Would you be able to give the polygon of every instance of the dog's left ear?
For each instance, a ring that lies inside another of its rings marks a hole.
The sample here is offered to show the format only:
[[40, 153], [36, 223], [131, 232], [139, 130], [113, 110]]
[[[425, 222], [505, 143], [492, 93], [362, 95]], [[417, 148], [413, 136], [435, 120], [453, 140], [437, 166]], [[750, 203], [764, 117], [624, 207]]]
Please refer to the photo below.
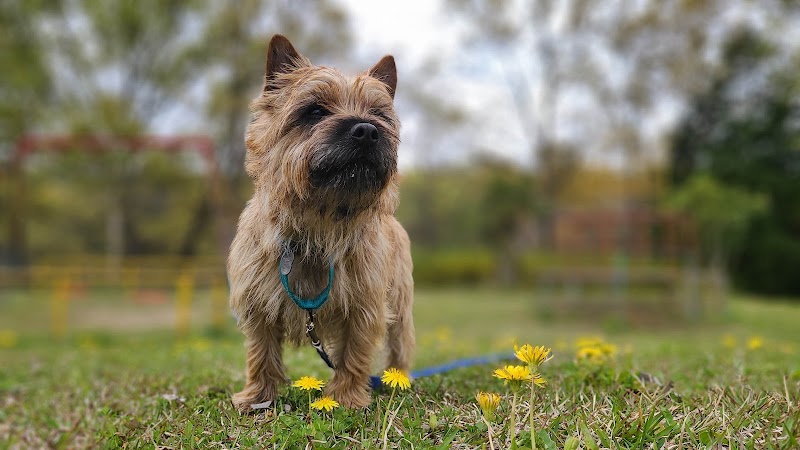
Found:
[[389, 94], [394, 98], [397, 81], [397, 74], [395, 62], [393, 56], [387, 55], [382, 58], [379, 62], [370, 69], [369, 69], [368, 74], [384, 83], [387, 86]]
[[286, 37], [278, 34], [271, 39], [268, 47], [265, 72], [265, 80], [264, 91], [275, 89], [273, 81], [279, 73], [288, 73], [300, 67], [307, 65], [307, 61], [295, 49]]

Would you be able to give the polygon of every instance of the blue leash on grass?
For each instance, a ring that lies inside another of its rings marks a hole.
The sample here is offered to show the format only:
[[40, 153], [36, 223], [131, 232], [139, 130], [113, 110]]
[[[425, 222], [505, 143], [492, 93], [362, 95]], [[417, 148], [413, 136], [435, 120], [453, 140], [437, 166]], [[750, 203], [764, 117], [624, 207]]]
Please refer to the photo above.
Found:
[[[436, 375], [451, 371], [457, 369], [470, 367], [494, 363], [501, 361], [513, 359], [515, 357], [513, 353], [509, 352], [505, 353], [497, 353], [478, 357], [458, 359], [444, 364], [428, 367], [410, 372], [410, 378], [415, 379]], [[383, 385], [379, 376], [370, 376], [370, 384], [373, 390], [380, 390]]]

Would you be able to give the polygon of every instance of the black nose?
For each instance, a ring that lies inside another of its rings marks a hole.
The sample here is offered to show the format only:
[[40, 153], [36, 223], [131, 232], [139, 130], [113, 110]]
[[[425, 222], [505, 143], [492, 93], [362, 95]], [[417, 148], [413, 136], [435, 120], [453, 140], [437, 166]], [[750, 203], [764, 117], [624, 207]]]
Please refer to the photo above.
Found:
[[377, 142], [379, 138], [379, 133], [376, 127], [370, 123], [362, 122], [354, 125], [350, 130], [351, 136], [358, 142], [365, 145], [373, 144]]

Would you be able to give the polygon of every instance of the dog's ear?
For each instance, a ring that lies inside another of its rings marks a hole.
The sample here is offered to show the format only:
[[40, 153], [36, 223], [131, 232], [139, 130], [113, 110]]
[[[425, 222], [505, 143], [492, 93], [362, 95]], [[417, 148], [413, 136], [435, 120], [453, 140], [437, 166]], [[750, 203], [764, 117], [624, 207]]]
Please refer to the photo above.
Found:
[[394, 98], [397, 81], [397, 74], [395, 62], [393, 56], [387, 55], [382, 58], [376, 65], [369, 69], [368, 74], [384, 83], [387, 86], [389, 94]]
[[268, 48], [265, 73], [265, 91], [276, 89], [276, 85], [272, 82], [278, 74], [291, 72], [300, 67], [308, 66], [307, 60], [300, 55], [285, 36], [278, 34], [271, 38]]

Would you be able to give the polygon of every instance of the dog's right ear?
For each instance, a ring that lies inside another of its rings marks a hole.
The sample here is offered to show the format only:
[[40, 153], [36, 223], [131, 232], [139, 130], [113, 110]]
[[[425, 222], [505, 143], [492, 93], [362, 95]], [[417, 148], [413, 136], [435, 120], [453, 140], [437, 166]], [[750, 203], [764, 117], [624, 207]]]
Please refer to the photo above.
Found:
[[307, 62], [295, 49], [287, 38], [283, 35], [277, 34], [271, 39], [268, 47], [266, 63], [264, 91], [273, 90], [277, 88], [274, 82], [276, 75], [283, 73], [289, 73], [300, 67], [306, 66]]

